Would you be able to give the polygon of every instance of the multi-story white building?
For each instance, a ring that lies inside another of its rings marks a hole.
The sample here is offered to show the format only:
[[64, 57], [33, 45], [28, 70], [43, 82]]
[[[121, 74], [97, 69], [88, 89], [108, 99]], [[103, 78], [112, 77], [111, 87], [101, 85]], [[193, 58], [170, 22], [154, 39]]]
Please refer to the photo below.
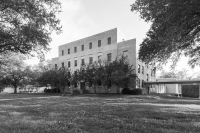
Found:
[[55, 58], [52, 59], [52, 63], [56, 68], [63, 67], [65, 67], [64, 66], [69, 68], [73, 71], [75, 71], [80, 68], [83, 63], [88, 63], [101, 60], [105, 60], [112, 61], [122, 56], [122, 55], [127, 56], [129, 61], [132, 66], [133, 64], [134, 73], [137, 74], [138, 78], [138, 87], [142, 87], [142, 80], [147, 81], [155, 80], [155, 72], [152, 67], [153, 66], [146, 65], [138, 60], [137, 58], [136, 45], [136, 39], [131, 39], [116, 28], [88, 37], [69, 43], [59, 46], [59, 57]]

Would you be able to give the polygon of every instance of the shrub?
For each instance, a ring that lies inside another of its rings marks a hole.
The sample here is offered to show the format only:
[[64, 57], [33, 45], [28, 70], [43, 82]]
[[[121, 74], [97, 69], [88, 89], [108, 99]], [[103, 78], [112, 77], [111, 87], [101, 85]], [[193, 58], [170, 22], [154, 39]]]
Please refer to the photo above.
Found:
[[83, 94], [89, 94], [90, 93], [89, 90], [83, 89]]
[[45, 87], [44, 91], [45, 93], [50, 92], [51, 92], [51, 89], [46, 89]]
[[55, 88], [53, 89], [44, 89], [44, 92], [47, 93], [51, 92], [54, 93], [60, 93], [60, 89], [55, 90], [57, 89]]
[[142, 89], [141, 88], [137, 88], [131, 91], [134, 91], [132, 92], [134, 96], [135, 95], [142, 95]]
[[130, 94], [130, 89], [128, 88], [123, 88], [122, 92], [120, 93], [125, 94]]
[[73, 90], [73, 94], [80, 94], [80, 91], [78, 90]]
[[136, 95], [141, 95], [142, 93], [142, 89], [140, 88], [135, 89], [131, 90], [129, 89], [131, 88], [123, 88], [122, 93], [123, 94]]

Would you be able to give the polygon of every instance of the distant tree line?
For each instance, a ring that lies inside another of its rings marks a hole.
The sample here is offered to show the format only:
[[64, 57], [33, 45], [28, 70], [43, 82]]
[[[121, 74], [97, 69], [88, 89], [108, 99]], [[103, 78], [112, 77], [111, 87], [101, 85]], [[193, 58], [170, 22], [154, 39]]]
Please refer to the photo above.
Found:
[[190, 73], [188, 69], [184, 68], [182, 70], [178, 70], [168, 71], [162, 70], [159, 76], [159, 78], [173, 78], [179, 80], [199, 80], [200, 78], [200, 73], [196, 72], [198, 73]]
[[[70, 87], [74, 88], [81, 87], [81, 85], [88, 86], [93, 88], [95, 93], [98, 86], [102, 86], [109, 93], [111, 86], [116, 86], [118, 94], [120, 92], [120, 88], [135, 86], [136, 75], [133, 74], [133, 70], [132, 65], [130, 65], [128, 60], [124, 57], [120, 58], [121, 59], [116, 59], [112, 62], [104, 61], [87, 64], [82, 65], [81, 68], [75, 71], [71, 71], [70, 68], [64, 67], [56, 68], [52, 67], [51, 61], [44, 62], [34, 66], [29, 66], [24, 63], [23, 59], [23, 55], [12, 54], [5, 62], [5, 65], [1, 67], [0, 72], [0, 83], [3, 89], [6, 86], [12, 86], [14, 89], [14, 93], [17, 93], [17, 88], [21, 87], [25, 87], [26, 85], [43, 86], [51, 86], [51, 88], [55, 88], [56, 92], [63, 91], [66, 87]], [[86, 90], [84, 89], [81, 91], [86, 92]]]

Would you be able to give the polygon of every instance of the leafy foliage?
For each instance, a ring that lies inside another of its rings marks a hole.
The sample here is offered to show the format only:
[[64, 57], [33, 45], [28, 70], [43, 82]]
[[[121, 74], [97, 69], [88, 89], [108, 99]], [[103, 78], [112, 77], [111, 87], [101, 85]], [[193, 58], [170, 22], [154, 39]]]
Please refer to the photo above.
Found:
[[133, 72], [132, 66], [129, 63], [123, 56], [122, 58], [111, 62], [104, 61], [103, 63], [99, 63], [95, 62], [93, 63], [87, 64], [81, 67], [80, 70], [74, 71], [73, 73], [67, 68], [62, 68], [58, 69], [52, 68], [46, 70], [42, 72], [37, 81], [42, 85], [45, 85], [50, 84], [55, 87], [56, 87], [60, 85], [64, 89], [68, 84], [72, 85], [76, 88], [78, 83], [79, 84], [83, 83], [90, 87], [94, 86], [94, 90], [96, 93], [96, 87], [99, 86], [103, 86], [106, 88], [108, 93], [110, 88], [113, 85], [117, 86], [118, 88], [128, 86], [132, 83], [133, 85], [133, 79], [134, 81], [136, 76]]
[[[68, 68], [59, 68], [61, 69], [49, 68], [51, 69], [47, 69], [40, 73], [42, 74], [37, 78], [37, 82], [41, 85], [46, 85], [44, 86], [50, 85], [55, 88], [58, 89], [59, 86], [58, 86], [59, 84], [62, 89], [63, 89], [67, 86], [71, 79], [70, 80], [71, 76], [69, 75], [70, 71]], [[60, 90], [57, 90], [57, 91], [58, 92]]]
[[196, 75], [190, 75], [188, 69], [184, 69], [186, 68], [183, 69], [178, 71], [173, 71], [167, 72], [163, 70], [161, 72], [160, 78], [174, 78], [180, 80], [192, 80], [196, 78], [194, 76]]
[[196, 65], [200, 65], [200, 55], [199, 51], [200, 47], [199, 45], [200, 41], [200, 10], [199, 5], [200, 7], [200, 0], [137, 0], [132, 6], [132, 11], [139, 12], [141, 18], [148, 22], [152, 22], [151, 27], [147, 34], [147, 36], [140, 45], [139, 55], [139, 59], [147, 63], [151, 62], [155, 62], [166, 63], [168, 59], [172, 59], [174, 63], [173, 65], [175, 66], [177, 62], [182, 55], [188, 56], [190, 59], [188, 63], [192, 68]]
[[60, 12], [61, 4], [57, 1], [59, 0], [0, 0], [0, 53], [4, 53], [9, 51], [12, 52], [19, 52], [23, 54], [31, 54], [33, 51], [39, 53], [37, 54], [43, 56], [43, 52], [49, 50], [49, 42], [51, 41], [50, 34], [53, 30], [60, 34], [61, 28], [59, 25], [60, 21], [56, 18], [56, 14]]
[[44, 85], [51, 84], [52, 86], [56, 86], [56, 83], [57, 85], [59, 81], [57, 75], [58, 75], [58, 71], [55, 69], [49, 69], [51, 70], [44, 71], [38, 79], [37, 81], [41, 84], [39, 85]]
[[160, 77], [161, 78], [177, 78], [177, 76], [175, 72], [168, 72], [162, 71]]
[[64, 67], [65, 68], [60, 68], [58, 71], [57, 76], [59, 77], [57, 77], [60, 84], [63, 90], [64, 90], [65, 87], [69, 84], [71, 76], [70, 75], [70, 70], [68, 68]]
[[121, 56], [123, 57], [118, 60], [113, 61], [112, 64], [114, 65], [112, 65], [114, 69], [114, 71], [112, 75], [113, 78], [112, 79], [113, 84], [121, 88], [127, 87], [130, 86], [130, 83], [134, 84], [134, 83], [130, 81], [134, 81], [136, 77], [135, 73], [134, 75], [133, 72], [132, 65], [130, 65], [127, 59], [126, 58], [126, 57]]
[[32, 71], [30, 66], [26, 66], [26, 64], [24, 63], [22, 58], [21, 57], [20, 59], [21, 55], [18, 55], [14, 54], [7, 60], [6, 65], [2, 65], [0, 71], [1, 75], [0, 77], [0, 81], [1, 85], [6, 86], [10, 86], [14, 87], [14, 93], [17, 93], [17, 87], [27, 84], [29, 84], [33, 81], [34, 75], [34, 73]]

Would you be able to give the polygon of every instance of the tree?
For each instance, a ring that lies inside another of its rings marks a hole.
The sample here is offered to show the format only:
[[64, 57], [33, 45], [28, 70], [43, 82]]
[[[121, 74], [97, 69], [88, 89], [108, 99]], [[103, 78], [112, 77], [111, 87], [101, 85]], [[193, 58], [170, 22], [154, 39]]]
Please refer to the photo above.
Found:
[[22, 70], [18, 69], [16, 70], [12, 70], [14, 71], [9, 72], [9, 74], [8, 74], [1, 79], [1, 83], [3, 83], [5, 85], [10, 85], [14, 87], [14, 93], [17, 93], [17, 88], [21, 85], [23, 84], [21, 84], [26, 77], [26, 72]]
[[177, 79], [182, 80], [191, 80], [192, 78], [192, 76], [189, 76], [189, 75], [188, 71], [189, 73], [188, 69], [183, 68], [181, 71], [176, 72], [177, 78]]
[[112, 84], [116, 86], [117, 86], [117, 92], [120, 93], [120, 88], [126, 88], [131, 86], [131, 84], [134, 85], [134, 83], [132, 82], [134, 82], [136, 78], [136, 74], [133, 74], [133, 72], [132, 65], [130, 65], [128, 60], [127, 59], [127, 58], [122, 56], [121, 58], [112, 62], [112, 66], [114, 71], [112, 74]]
[[200, 80], [200, 73], [196, 73], [196, 76], [192, 78], [194, 79], [192, 80]]
[[160, 78], [177, 78], [177, 76], [175, 72], [167, 72], [163, 70], [161, 72]]
[[38, 76], [37, 82], [41, 85], [45, 85], [46, 87], [49, 83], [51, 86], [52, 87], [57, 87], [57, 86], [59, 82], [58, 70], [57, 69], [53, 69], [52, 67], [52, 69], [44, 71], [44, 73], [43, 71], [39, 77]]
[[117, 88], [117, 92], [120, 93], [120, 88], [129, 87], [131, 87], [131, 84], [134, 85], [133, 81], [134, 82], [136, 78], [136, 75], [134, 74], [133, 73], [132, 65], [130, 65], [128, 60], [127, 59], [127, 58], [122, 56], [121, 58], [117, 59], [116, 59], [112, 62], [105, 61], [101, 64], [95, 65], [94, 63], [93, 68], [93, 72], [89, 72], [93, 74], [89, 74], [91, 79], [92, 76], [93, 77], [92, 80], [94, 87], [97, 85], [101, 84], [107, 89], [107, 93], [109, 93], [110, 89], [111, 86], [115, 85]]
[[189, 72], [189, 70], [185, 68], [181, 69], [183, 70], [175, 71], [173, 71], [167, 72], [163, 70], [161, 72], [160, 78], [174, 78], [180, 80], [189, 80], [194, 79], [194, 75], [190, 75]]
[[68, 68], [64, 67], [65, 68], [61, 68], [59, 69], [57, 74], [59, 75], [57, 75], [58, 77], [57, 76], [60, 85], [63, 90], [63, 93], [65, 88], [69, 83], [70, 81], [70, 74], [69, 76], [70, 70]]
[[92, 87], [93, 84], [94, 86], [94, 91], [96, 94], [97, 79], [96, 77], [98, 76], [98, 71], [99, 65], [98, 67], [97, 63], [93, 62], [95, 63], [91, 63], [87, 65], [86, 64], [85, 71], [85, 82], [89, 85], [87, 86]]
[[107, 93], [109, 93], [110, 89], [110, 87], [111, 87], [113, 83], [112, 82], [113, 77], [112, 77], [115, 70], [112, 62], [104, 61], [102, 65], [103, 65], [103, 67], [101, 71], [102, 72], [101, 79], [102, 85], [105, 86], [103, 87], [107, 89]]
[[19, 60], [12, 60], [12, 62], [8, 62], [6, 67], [2, 68], [0, 72], [1, 73], [0, 80], [1, 85], [8, 86], [12, 86], [14, 89], [14, 93], [17, 93], [17, 88], [20, 86], [31, 83], [32, 80], [31, 79], [33, 78], [33, 74], [30, 66], [26, 66], [22, 59], [19, 59], [19, 56], [18, 59]]
[[72, 82], [70, 73], [71, 73], [69, 69], [65, 67], [58, 69], [48, 67], [48, 63], [47, 66], [41, 68], [42, 71], [40, 73], [40, 77], [39, 75], [36, 81], [41, 85], [43, 85], [47, 86], [48, 84], [52, 85], [50, 86], [56, 88], [57, 93], [59, 90], [57, 89], [61, 88], [60, 89], [62, 88], [64, 92], [65, 87], [69, 84], [70, 80]]
[[51, 40], [50, 34], [54, 31], [55, 31], [60, 34], [61, 28], [59, 24], [60, 22], [61, 21], [56, 18], [56, 14], [60, 12], [61, 4], [57, 1], [59, 0], [0, 0], [0, 54], [4, 53], [5, 55], [8, 51], [11, 52], [19, 52], [23, 54], [31, 54], [32, 56], [33, 52], [35, 52], [42, 57], [44, 52], [49, 50], [49, 44]]
[[166, 63], [168, 59], [172, 59], [174, 63], [173, 65], [176, 65], [176, 63], [182, 55], [188, 56], [190, 58], [188, 63], [192, 68], [196, 65], [200, 65], [200, 59], [199, 61], [200, 56], [199, 52], [200, 46], [199, 47], [200, 40], [199, 35], [200, 37], [200, 1], [198, 0], [137, 0], [132, 6], [131, 10], [139, 13], [141, 18], [148, 22], [152, 22], [151, 27], [147, 34], [147, 36], [140, 45], [139, 55], [139, 59], [147, 63], [154, 62]]

